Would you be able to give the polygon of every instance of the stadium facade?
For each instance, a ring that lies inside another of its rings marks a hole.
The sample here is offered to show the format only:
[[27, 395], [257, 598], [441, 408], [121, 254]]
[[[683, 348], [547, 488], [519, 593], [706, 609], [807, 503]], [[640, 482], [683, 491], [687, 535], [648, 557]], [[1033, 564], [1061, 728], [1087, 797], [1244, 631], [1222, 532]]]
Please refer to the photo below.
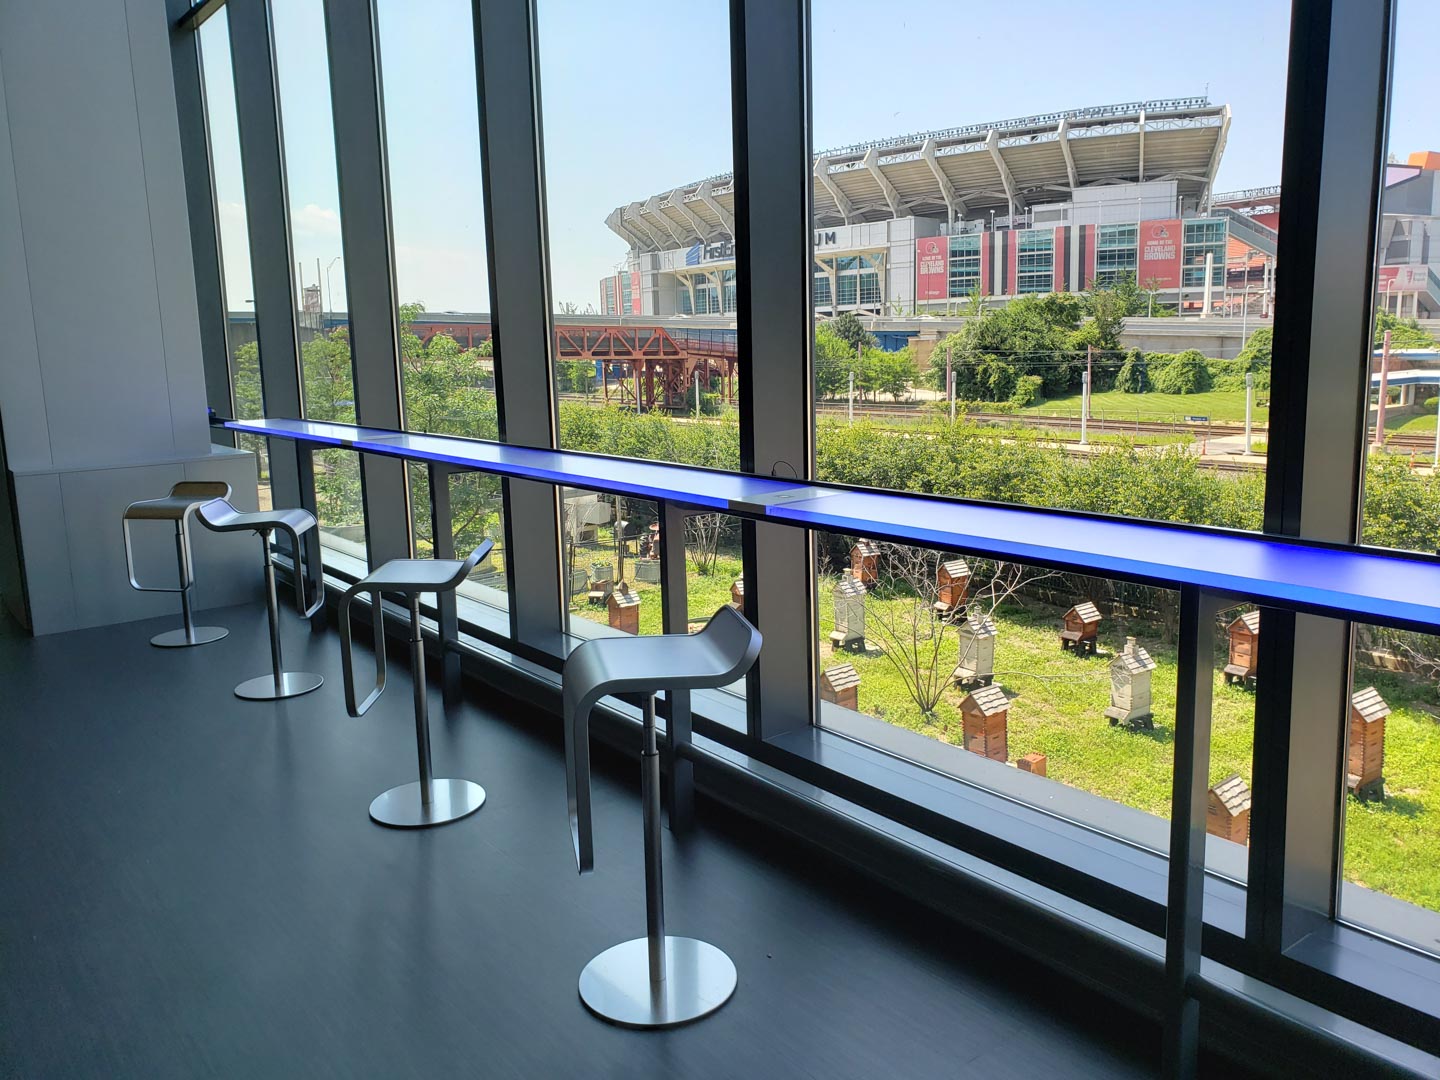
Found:
[[[1229, 130], [1230, 110], [1203, 97], [1117, 104], [898, 137], [824, 152], [813, 160], [814, 302], [818, 313], [896, 314], [954, 312], [976, 297], [994, 303], [1019, 295], [1078, 290], [1130, 275], [1161, 304], [1198, 314], [1238, 302], [1266, 310], [1273, 273], [1275, 231], [1242, 211], [1215, 203], [1213, 186]], [[629, 248], [618, 270], [600, 281], [600, 314], [660, 316], [729, 315], [735, 310], [733, 176], [717, 176], [614, 209], [605, 222]]]

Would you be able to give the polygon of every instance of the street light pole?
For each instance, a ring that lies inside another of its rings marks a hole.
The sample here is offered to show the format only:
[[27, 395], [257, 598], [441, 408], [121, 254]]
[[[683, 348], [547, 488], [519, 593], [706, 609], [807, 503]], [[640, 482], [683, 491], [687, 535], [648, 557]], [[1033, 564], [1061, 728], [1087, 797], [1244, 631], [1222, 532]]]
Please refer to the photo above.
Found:
[[[341, 260], [342, 256], [337, 256], [330, 261], [325, 270], [325, 278], [329, 308], [329, 313], [334, 314], [333, 297], [333, 288], [331, 284], [330, 275], [332, 269], [336, 262]], [[319, 261], [317, 258], [317, 272], [319, 265]], [[324, 315], [322, 313], [322, 323], [324, 319]]]

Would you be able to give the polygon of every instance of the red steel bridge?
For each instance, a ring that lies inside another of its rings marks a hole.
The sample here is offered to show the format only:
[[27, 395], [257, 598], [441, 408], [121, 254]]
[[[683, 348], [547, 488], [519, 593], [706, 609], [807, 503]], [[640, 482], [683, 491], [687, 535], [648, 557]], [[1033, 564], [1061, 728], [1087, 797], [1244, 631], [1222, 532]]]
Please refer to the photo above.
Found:
[[[633, 403], [638, 396], [642, 408], [686, 409], [692, 404], [696, 379], [705, 390], [717, 376], [721, 379], [726, 402], [734, 402], [738, 349], [735, 330], [644, 325], [568, 322], [555, 327], [554, 354], [557, 361], [595, 361], [607, 402], [613, 392], [620, 401]], [[474, 347], [491, 337], [490, 323], [455, 320], [426, 313], [412, 325], [425, 343], [438, 334], [447, 334], [466, 347]]]

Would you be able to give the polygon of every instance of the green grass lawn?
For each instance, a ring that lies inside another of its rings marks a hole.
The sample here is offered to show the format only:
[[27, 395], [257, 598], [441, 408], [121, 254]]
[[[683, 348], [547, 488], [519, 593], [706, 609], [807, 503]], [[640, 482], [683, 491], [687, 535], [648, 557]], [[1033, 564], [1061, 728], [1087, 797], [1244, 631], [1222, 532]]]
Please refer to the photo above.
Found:
[[[1177, 676], [1175, 651], [1141, 623], [1130, 628], [1158, 664], [1151, 677], [1155, 730], [1137, 731], [1111, 726], [1102, 713], [1109, 701], [1109, 660], [1123, 643], [1124, 628], [1102, 623], [1101, 656], [1082, 658], [1060, 650], [1057, 638], [1058, 615], [1008, 610], [997, 616], [1000, 632], [996, 650], [996, 678], [1012, 701], [1008, 717], [1008, 752], [1011, 762], [1033, 750], [1046, 754], [1049, 778], [1168, 819], [1173, 756], [1173, 730]], [[1440, 719], [1416, 707], [1418, 702], [1434, 700], [1434, 690], [1415, 678], [1357, 670], [1357, 686], [1375, 684], [1394, 710], [1386, 724], [1386, 800], [1367, 804], [1348, 797], [1344, 869], [1347, 880], [1440, 911]], [[904, 680], [885, 656], [835, 656], [827, 643], [834, 615], [826, 601], [820, 614], [821, 668], [850, 660], [861, 675], [859, 703], [862, 712], [957, 746], [963, 743], [959, 703], [964, 694], [957, 686], [947, 691], [932, 717], [923, 715], [906, 692]], [[1210, 775], [1212, 784], [1235, 773], [1252, 781], [1254, 691], [1223, 683], [1223, 646], [1217, 633]], [[956, 649], [952, 636], [942, 662], [953, 665]], [[819, 596], [828, 599], [834, 581], [822, 579]], [[879, 643], [871, 622], [871, 643]]]
[[1435, 434], [1437, 423], [1437, 415], [1433, 413], [1411, 416], [1399, 416], [1387, 414], [1385, 427], [1387, 434]]
[[[1133, 394], [1109, 391], [1092, 394], [1091, 415], [1094, 419], [1156, 421], [1177, 421], [1188, 415], [1205, 415], [1217, 422], [1244, 422], [1246, 394], [1242, 391], [1216, 391], [1187, 395], [1176, 395], [1155, 393]], [[1081, 409], [1081, 395], [1077, 393], [1071, 396], [1047, 400], [1020, 411], [1030, 415], [1056, 415], [1079, 417]], [[1256, 424], [1268, 423], [1268, 407], [1257, 404], [1252, 415]]]

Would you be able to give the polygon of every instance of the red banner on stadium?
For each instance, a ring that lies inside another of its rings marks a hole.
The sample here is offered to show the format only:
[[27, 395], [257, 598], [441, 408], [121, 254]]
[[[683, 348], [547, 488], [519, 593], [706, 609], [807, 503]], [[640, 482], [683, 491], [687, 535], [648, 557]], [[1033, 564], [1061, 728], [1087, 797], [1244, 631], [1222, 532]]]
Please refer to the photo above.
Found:
[[642, 314], [641, 277], [640, 272], [631, 272], [631, 314], [637, 315]]
[[924, 237], [916, 240], [916, 297], [918, 301], [941, 299], [946, 299], [948, 295], [948, 239], [944, 237]]
[[1181, 259], [1183, 248], [1183, 225], [1181, 220], [1149, 220], [1140, 223], [1137, 283], [1143, 287], [1167, 289], [1179, 288], [1180, 283]]
[[1421, 291], [1428, 288], [1428, 272], [1426, 266], [1418, 264], [1414, 265], [1406, 264], [1379, 267], [1377, 287], [1381, 293], [1406, 291]]

